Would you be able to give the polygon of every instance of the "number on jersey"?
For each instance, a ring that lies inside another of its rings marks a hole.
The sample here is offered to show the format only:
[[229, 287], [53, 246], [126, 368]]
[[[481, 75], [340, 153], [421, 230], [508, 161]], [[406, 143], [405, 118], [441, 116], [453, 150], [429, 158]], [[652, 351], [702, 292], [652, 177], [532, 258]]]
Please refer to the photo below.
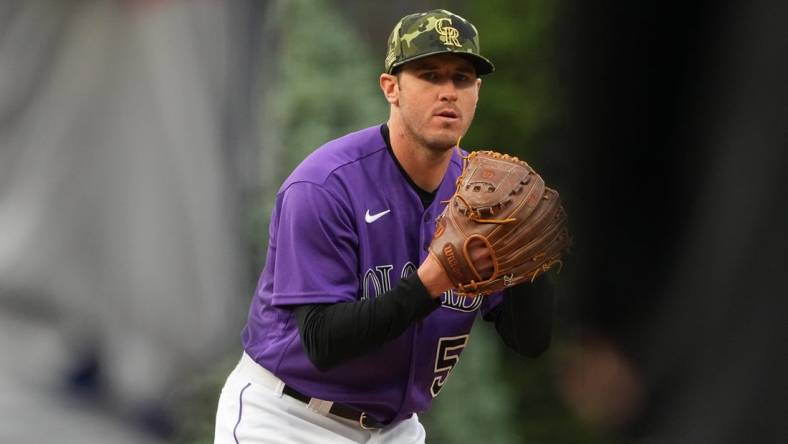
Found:
[[437, 396], [443, 387], [452, 371], [458, 362], [460, 354], [467, 343], [470, 335], [463, 335], [461, 336], [440, 338], [438, 344], [435, 363], [435, 377], [431, 386], [431, 393], [433, 397]]

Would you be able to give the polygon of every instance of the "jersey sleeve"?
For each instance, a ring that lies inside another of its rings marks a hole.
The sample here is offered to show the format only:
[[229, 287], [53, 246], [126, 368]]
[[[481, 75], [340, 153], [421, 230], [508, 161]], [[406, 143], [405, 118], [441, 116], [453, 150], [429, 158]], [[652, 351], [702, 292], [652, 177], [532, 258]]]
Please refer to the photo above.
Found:
[[291, 185], [278, 196], [274, 219], [276, 226], [271, 229], [271, 245], [274, 250], [275, 263], [274, 270], [272, 304], [278, 306], [353, 301], [357, 299], [359, 286], [357, 274], [357, 253], [358, 239], [350, 210], [330, 192], [319, 185], [306, 182], [298, 182]]

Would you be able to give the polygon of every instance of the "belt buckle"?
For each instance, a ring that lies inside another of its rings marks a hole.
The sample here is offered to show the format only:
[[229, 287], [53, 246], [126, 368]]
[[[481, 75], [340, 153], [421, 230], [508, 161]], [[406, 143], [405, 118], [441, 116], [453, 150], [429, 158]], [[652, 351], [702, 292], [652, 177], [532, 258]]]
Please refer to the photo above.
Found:
[[375, 427], [366, 426], [365, 421], [368, 417], [366, 412], [362, 412], [359, 418], [359, 424], [362, 429], [369, 430], [376, 430], [379, 428]]

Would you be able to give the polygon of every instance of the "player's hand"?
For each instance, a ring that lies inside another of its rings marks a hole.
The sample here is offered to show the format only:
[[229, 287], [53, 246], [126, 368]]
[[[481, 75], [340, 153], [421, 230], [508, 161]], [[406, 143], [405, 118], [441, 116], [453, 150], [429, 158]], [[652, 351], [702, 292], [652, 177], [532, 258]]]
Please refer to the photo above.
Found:
[[[444, 292], [454, 287], [446, 272], [435, 257], [430, 254], [425, 261], [419, 268], [417, 272], [420, 278], [432, 297], [436, 298]], [[481, 241], [471, 241], [468, 247], [472, 262], [482, 279], [488, 279], [492, 274], [494, 269], [491, 254], [489, 248]]]

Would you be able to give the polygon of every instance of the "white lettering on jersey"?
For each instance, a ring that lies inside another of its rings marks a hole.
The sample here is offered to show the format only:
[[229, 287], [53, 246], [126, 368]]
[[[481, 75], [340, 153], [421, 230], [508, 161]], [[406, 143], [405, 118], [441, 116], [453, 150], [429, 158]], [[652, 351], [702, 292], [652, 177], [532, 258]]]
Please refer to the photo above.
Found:
[[470, 297], [457, 295], [450, 289], [441, 296], [442, 307], [463, 312], [473, 312], [479, 309], [483, 302], [483, 297], [481, 296]]
[[417, 271], [417, 269], [416, 265], [411, 262], [407, 262], [403, 267], [401, 273], [401, 279], [405, 279], [406, 278]]
[[391, 287], [391, 280], [390, 275], [394, 265], [383, 265], [379, 266], [376, 266], [374, 270], [372, 269], [367, 270], [362, 280], [362, 294], [361, 299], [364, 300], [370, 299], [370, 297], [377, 297], [386, 292], [390, 291]]
[[[391, 277], [391, 272], [393, 269], [393, 265], [381, 265], [366, 271], [362, 280], [362, 300], [366, 300], [372, 297], [376, 297], [391, 290], [392, 286]], [[458, 311], [470, 313], [474, 312], [480, 308], [483, 302], [483, 296], [470, 297], [457, 295], [453, 290], [448, 290], [441, 297], [442, 307]], [[411, 275], [417, 271], [416, 265], [409, 261], [403, 265], [400, 275], [400, 279], [404, 279]]]
[[[370, 296], [376, 297], [381, 294], [381, 289], [382, 285], [379, 279], [374, 270], [370, 269], [365, 273], [362, 282], [362, 300], [366, 300], [370, 298]], [[374, 295], [370, 295], [370, 286], [372, 286], [372, 292]]]
[[380, 277], [382, 285], [381, 291], [383, 293], [387, 292], [391, 290], [391, 282], [390, 273], [393, 268], [393, 265], [383, 265], [381, 266], [376, 266], [376, 270]]

